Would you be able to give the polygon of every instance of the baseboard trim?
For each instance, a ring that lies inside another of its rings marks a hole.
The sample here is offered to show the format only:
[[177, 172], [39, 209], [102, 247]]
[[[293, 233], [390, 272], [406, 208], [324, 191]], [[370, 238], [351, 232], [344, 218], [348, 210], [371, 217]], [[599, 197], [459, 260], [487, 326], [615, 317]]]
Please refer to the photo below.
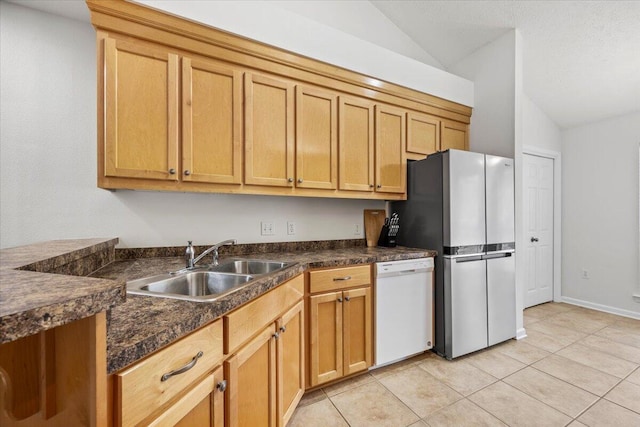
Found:
[[563, 297], [562, 301], [566, 303], [579, 306], [596, 310], [613, 314], [636, 319], [640, 320], [640, 312], [637, 312], [604, 305], [572, 298], [568, 297]]
[[528, 337], [527, 336], [525, 328], [521, 328], [517, 330], [515, 339], [518, 340]]

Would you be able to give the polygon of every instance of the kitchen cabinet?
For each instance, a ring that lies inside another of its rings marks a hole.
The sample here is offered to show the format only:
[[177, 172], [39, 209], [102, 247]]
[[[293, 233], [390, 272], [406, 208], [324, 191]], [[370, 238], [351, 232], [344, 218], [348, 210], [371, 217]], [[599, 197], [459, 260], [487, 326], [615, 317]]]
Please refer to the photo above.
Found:
[[103, 176], [110, 177], [143, 178], [157, 180], [178, 181], [178, 94], [179, 56], [155, 45], [135, 43], [104, 37], [104, 93], [99, 95], [104, 96], [104, 136], [104, 151], [99, 150], [99, 155], [104, 156], [103, 162], [99, 162], [99, 168], [104, 170]]
[[308, 299], [309, 313], [309, 386], [314, 387], [367, 369], [372, 364], [372, 348], [371, 273], [369, 264], [364, 266], [348, 267], [314, 271], [309, 272], [309, 291], [310, 295]]
[[[210, 60], [180, 56], [161, 47], [141, 42], [132, 42], [106, 37], [104, 41], [105, 68], [104, 117], [104, 163], [98, 166], [104, 169], [103, 177], [135, 178], [139, 179], [227, 184], [240, 184], [242, 179], [242, 70]], [[178, 93], [180, 84], [182, 97], [180, 114]], [[177, 132], [182, 118], [182, 133]]]
[[[223, 357], [223, 330], [221, 321], [217, 321], [166, 347], [147, 358], [120, 372], [115, 375], [115, 424], [120, 426], [139, 425], [162, 425], [178, 423], [183, 418], [187, 426], [190, 419], [207, 420], [194, 425], [219, 426], [223, 418], [225, 382], [220, 369]], [[206, 378], [199, 381], [205, 374]]]
[[389, 193], [406, 193], [406, 169], [405, 146], [406, 137], [405, 118], [405, 111], [400, 109], [384, 105], [376, 105], [375, 110], [375, 191]]
[[374, 191], [374, 183], [374, 104], [365, 100], [339, 96], [339, 119], [338, 123], [339, 129], [339, 190]]
[[419, 113], [409, 112], [407, 115], [407, 141], [406, 152], [425, 155], [440, 151], [440, 120], [434, 117]]
[[412, 119], [420, 115], [438, 117], [442, 148], [467, 146], [467, 130], [471, 108], [424, 93], [318, 61], [218, 30], [132, 2], [110, 2], [87, 0], [98, 41], [98, 186], [107, 189], [127, 189], [394, 200], [406, 198], [406, 159], [420, 158], [437, 137], [426, 133], [438, 132], [422, 119]]
[[182, 181], [227, 184], [240, 184], [242, 180], [242, 71], [233, 67], [206, 60], [183, 57], [182, 65]]
[[225, 372], [229, 381], [229, 397], [227, 401], [227, 426], [283, 426], [287, 423], [301, 398], [304, 391], [304, 305], [302, 299], [304, 288], [304, 276], [298, 276], [225, 317], [225, 323], [230, 330], [235, 332], [228, 337], [228, 347], [234, 350], [225, 363]]
[[440, 151], [444, 151], [450, 149], [468, 150], [468, 141], [469, 137], [468, 130], [468, 126], [464, 124], [456, 122], [443, 120], [441, 123], [441, 136]]
[[248, 72], [245, 76], [245, 184], [284, 187], [293, 187], [294, 175], [294, 86], [291, 82]]
[[338, 97], [336, 93], [322, 90], [298, 84], [296, 88], [296, 179], [296, 186], [302, 188], [329, 189], [336, 189], [338, 176], [337, 125]]

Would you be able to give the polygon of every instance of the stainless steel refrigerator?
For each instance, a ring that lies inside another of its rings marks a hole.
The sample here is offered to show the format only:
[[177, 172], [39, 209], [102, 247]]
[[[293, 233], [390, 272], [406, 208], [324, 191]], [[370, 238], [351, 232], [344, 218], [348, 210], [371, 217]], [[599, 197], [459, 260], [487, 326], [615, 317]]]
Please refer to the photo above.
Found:
[[401, 225], [397, 239], [399, 245], [438, 250], [438, 255], [435, 260], [435, 336], [434, 351], [449, 359], [473, 352], [514, 337], [516, 332], [515, 311], [515, 238], [514, 215], [514, 163], [512, 159], [458, 150], [448, 150], [408, 164], [408, 197], [406, 201], [391, 202], [391, 211], [399, 213]]

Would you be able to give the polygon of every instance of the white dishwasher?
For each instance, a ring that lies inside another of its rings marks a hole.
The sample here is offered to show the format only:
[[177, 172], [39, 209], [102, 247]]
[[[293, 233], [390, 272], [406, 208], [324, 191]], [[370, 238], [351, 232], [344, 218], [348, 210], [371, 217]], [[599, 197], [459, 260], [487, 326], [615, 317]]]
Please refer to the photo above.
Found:
[[407, 260], [376, 263], [375, 268], [375, 334], [376, 338], [375, 353], [375, 366], [381, 366], [396, 362], [432, 348], [433, 344], [433, 274], [434, 264], [433, 257]]

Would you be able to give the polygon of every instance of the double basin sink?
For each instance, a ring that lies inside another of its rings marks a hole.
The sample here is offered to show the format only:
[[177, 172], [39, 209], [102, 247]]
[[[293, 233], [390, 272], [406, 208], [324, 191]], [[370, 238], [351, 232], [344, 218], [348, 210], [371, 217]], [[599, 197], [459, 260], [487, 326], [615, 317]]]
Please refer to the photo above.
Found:
[[238, 290], [252, 281], [262, 276], [276, 272], [295, 264], [286, 262], [242, 259], [233, 259], [220, 263], [222, 264], [181, 270], [176, 272], [157, 275], [127, 282], [127, 293], [131, 294], [162, 297], [202, 302], [212, 302], [225, 295]]

